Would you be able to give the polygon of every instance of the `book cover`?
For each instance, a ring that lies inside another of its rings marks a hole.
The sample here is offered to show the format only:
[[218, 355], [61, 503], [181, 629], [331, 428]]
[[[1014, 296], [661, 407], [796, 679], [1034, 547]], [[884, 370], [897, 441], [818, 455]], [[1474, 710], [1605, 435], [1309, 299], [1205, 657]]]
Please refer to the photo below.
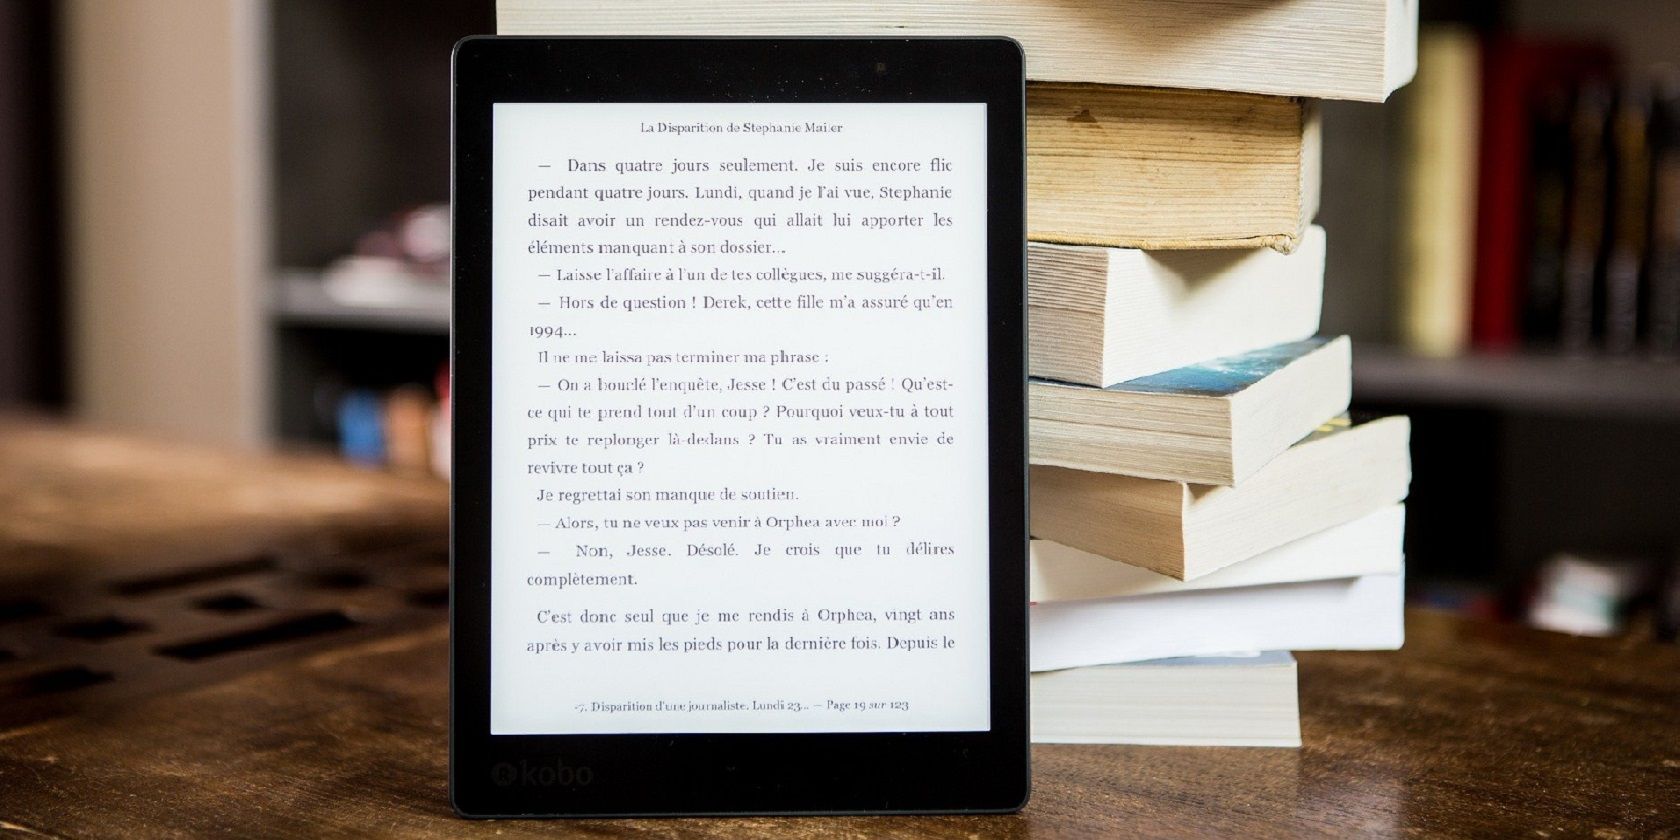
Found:
[[1650, 230], [1648, 292], [1645, 304], [1648, 347], [1657, 355], [1670, 356], [1680, 353], [1680, 74], [1661, 85], [1651, 115], [1652, 192]]
[[1133, 249], [1028, 242], [1029, 372], [1034, 377], [1103, 387], [1210, 359], [1308, 338], [1318, 332], [1322, 303], [1326, 237], [1322, 228], [1309, 225], [1298, 249], [1287, 255], [1271, 249], [1145, 251]]
[[1329, 343], [1333, 338], [1319, 336], [1308, 339], [1273, 346], [1241, 354], [1211, 360], [1109, 386], [1103, 390], [1118, 392], [1147, 393], [1164, 393], [1221, 397], [1233, 395], [1249, 388]]
[[1308, 339], [1208, 361], [1101, 388], [1040, 380], [1029, 384], [1029, 408], [1032, 463], [1115, 474], [1219, 485], [1237, 484], [1328, 419], [1346, 411], [1351, 395], [1351, 345], [1346, 337]]

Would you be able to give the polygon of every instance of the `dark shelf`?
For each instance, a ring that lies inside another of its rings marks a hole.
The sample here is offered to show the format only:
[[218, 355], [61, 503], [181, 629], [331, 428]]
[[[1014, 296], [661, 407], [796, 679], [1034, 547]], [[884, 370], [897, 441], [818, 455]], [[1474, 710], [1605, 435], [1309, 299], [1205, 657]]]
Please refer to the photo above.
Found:
[[1506, 354], [1477, 353], [1447, 358], [1420, 357], [1394, 347], [1356, 344], [1354, 354], [1354, 398], [1361, 402], [1476, 407], [1584, 415], [1680, 418], [1680, 361], [1608, 356], [1579, 356], [1523, 350]]

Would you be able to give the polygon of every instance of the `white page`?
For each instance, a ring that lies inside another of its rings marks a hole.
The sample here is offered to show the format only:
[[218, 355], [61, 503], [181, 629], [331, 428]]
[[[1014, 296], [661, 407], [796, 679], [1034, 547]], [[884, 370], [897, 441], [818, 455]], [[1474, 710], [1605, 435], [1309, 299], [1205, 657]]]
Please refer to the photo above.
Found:
[[1211, 655], [1237, 650], [1397, 650], [1403, 642], [1403, 574], [1380, 574], [1353, 578], [1034, 605], [1030, 610], [1031, 669], [1037, 671], [1184, 656]]
[[985, 105], [972, 103], [748, 104], [496, 104], [493, 189], [491, 731], [495, 734], [681, 732], [973, 731], [989, 728]]
[[1399, 572], [1403, 566], [1404, 504], [1395, 504], [1190, 580], [1180, 580], [1146, 569], [1046, 540], [1032, 540], [1029, 550], [1029, 599], [1036, 602], [1082, 600], [1206, 589], [1218, 589]]

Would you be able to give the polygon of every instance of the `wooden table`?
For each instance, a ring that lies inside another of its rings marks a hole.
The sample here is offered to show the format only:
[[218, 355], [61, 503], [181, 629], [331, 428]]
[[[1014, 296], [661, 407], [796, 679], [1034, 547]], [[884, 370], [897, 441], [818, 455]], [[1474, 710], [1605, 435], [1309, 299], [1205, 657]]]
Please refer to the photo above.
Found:
[[446, 630], [440, 592], [445, 489], [436, 482], [352, 470], [324, 460], [241, 457], [55, 428], [0, 424], [0, 831], [25, 836], [118, 837], [187, 836], [429, 837], [481, 835], [966, 837], [1125, 836], [1442, 835], [1621, 838], [1680, 832], [1680, 649], [1574, 638], [1419, 611], [1408, 615], [1409, 644], [1400, 652], [1300, 654], [1304, 746], [1301, 750], [1062, 746], [1034, 748], [1035, 794], [1025, 813], [1009, 816], [533, 822], [464, 822], [451, 815], [445, 792]]

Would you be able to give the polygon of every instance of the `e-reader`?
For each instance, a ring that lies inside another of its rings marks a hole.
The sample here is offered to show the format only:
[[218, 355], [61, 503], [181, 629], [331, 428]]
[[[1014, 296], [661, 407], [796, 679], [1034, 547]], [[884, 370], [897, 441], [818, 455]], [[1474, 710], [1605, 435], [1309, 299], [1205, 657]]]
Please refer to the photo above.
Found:
[[671, 39], [467, 38], [454, 52], [452, 634], [451, 793], [458, 812], [477, 817], [1011, 811], [1028, 794], [1024, 316], [1024, 89], [1020, 48], [1010, 39]]

